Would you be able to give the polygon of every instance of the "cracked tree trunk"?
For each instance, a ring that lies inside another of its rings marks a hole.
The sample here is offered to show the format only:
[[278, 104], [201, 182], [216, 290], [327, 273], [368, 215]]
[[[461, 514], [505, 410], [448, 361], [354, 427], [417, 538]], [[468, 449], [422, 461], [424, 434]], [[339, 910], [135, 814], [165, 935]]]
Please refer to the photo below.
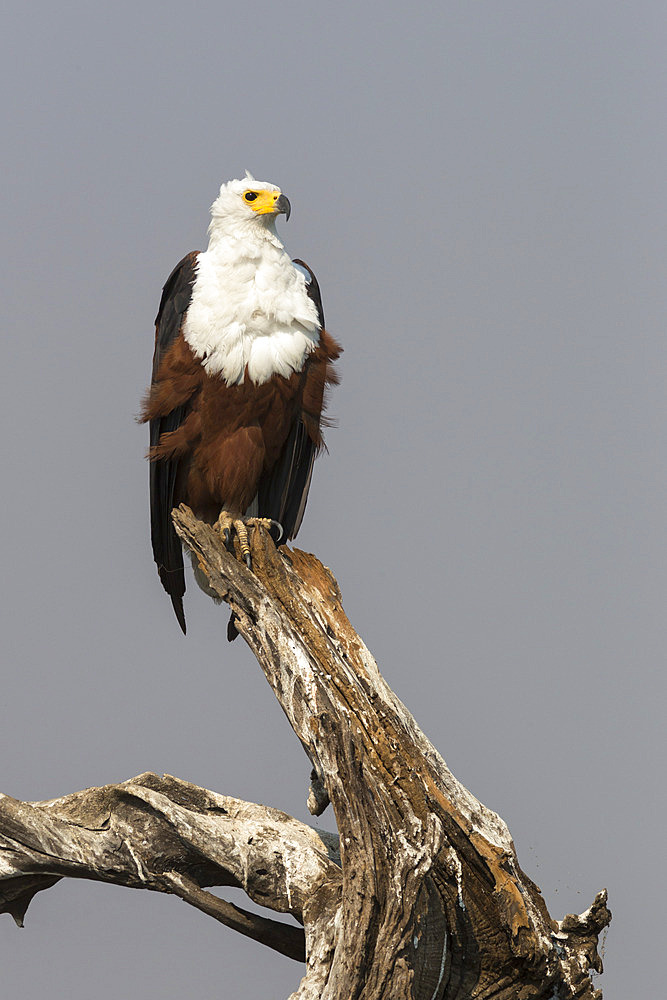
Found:
[[[27, 804], [0, 797], [0, 908], [20, 922], [33, 895], [65, 875], [96, 879], [172, 893], [241, 932], [306, 964], [306, 973], [291, 1000], [552, 1000], [601, 1000], [601, 992], [593, 987], [589, 972], [602, 972], [597, 939], [611, 918], [603, 890], [585, 913], [557, 922], [550, 917], [538, 888], [521, 870], [508, 829], [502, 819], [478, 802], [456, 779], [378, 672], [377, 665], [344, 614], [336, 581], [314, 556], [274, 546], [265, 531], [253, 532], [252, 573], [225, 551], [217, 534], [183, 506], [173, 513], [178, 533], [197, 558], [214, 591], [233, 608], [237, 628], [254, 653], [314, 768], [309, 807], [318, 814], [331, 801], [340, 838], [321, 834], [282, 813], [215, 794], [172, 778], [146, 774], [117, 786], [89, 790], [48, 802]], [[290, 926], [245, 912], [201, 888], [213, 885], [241, 885], [254, 901], [294, 917], [302, 926]]]

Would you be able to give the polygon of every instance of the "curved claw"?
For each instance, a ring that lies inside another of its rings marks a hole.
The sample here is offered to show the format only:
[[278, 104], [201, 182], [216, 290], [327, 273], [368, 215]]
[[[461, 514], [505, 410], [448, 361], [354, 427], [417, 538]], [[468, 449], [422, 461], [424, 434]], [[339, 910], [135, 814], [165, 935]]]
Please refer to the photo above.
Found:
[[271, 528], [276, 528], [278, 532], [277, 538], [275, 540], [276, 544], [280, 543], [280, 542], [284, 535], [284, 531], [283, 527], [280, 522], [270, 518]]
[[222, 534], [224, 544], [226, 548], [229, 548], [230, 540], [231, 537], [229, 528], [224, 528]]
[[252, 569], [252, 564], [250, 552], [246, 553], [244, 557], [246, 565], [248, 569]]

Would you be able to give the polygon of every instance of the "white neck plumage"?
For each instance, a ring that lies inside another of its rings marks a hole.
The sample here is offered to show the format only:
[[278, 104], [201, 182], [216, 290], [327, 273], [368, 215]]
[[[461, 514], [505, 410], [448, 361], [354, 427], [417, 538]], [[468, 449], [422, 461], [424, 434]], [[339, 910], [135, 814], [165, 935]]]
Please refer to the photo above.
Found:
[[253, 244], [260, 246], [270, 244], [284, 251], [284, 246], [278, 236], [276, 228], [276, 217], [268, 214], [250, 219], [242, 219], [225, 216], [213, 217], [208, 229], [209, 241], [208, 251], [212, 250], [221, 244], [230, 241], [236, 242], [249, 249]]

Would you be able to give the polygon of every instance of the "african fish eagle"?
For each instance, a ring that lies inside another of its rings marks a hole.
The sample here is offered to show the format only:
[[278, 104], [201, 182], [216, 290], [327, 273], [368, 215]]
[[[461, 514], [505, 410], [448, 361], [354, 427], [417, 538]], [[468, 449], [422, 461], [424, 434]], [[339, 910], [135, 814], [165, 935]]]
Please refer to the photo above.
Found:
[[[199, 518], [219, 527], [227, 543], [234, 529], [249, 563], [246, 523], [263, 517], [279, 524], [284, 540], [296, 537], [304, 514], [314, 460], [323, 443], [321, 430], [326, 386], [337, 381], [332, 364], [342, 350], [326, 331], [318, 282], [308, 265], [289, 257], [275, 230], [277, 215], [290, 215], [290, 203], [277, 186], [247, 176], [224, 184], [212, 206], [208, 250], [187, 254], [171, 273], [164, 286], [157, 316], [151, 387], [146, 396], [140, 420], [150, 423], [150, 505], [152, 546], [159, 577], [172, 602], [181, 630], [186, 631], [183, 603], [185, 588], [182, 548], [171, 521], [171, 510], [181, 502], [188, 504]], [[194, 570], [204, 590], [207, 582]]]

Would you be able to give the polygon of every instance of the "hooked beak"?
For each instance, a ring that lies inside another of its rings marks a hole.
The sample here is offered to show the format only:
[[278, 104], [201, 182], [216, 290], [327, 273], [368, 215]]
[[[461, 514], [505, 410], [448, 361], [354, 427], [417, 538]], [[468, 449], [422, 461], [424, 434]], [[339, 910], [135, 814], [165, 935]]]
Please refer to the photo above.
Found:
[[276, 214], [285, 214], [287, 222], [289, 219], [291, 212], [291, 206], [288, 198], [284, 194], [280, 194], [274, 205], [274, 210]]

